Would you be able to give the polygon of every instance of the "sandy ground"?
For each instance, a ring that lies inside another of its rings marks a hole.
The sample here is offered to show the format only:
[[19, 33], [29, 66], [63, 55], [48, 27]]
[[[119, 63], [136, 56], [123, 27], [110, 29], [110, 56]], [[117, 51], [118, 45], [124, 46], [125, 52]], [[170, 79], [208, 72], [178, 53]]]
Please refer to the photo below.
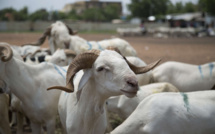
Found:
[[[177, 61], [194, 64], [203, 64], [209, 62], [215, 61], [215, 38], [211, 37], [197, 38], [198, 37], [188, 38], [169, 38], [165, 39], [157, 38], [143, 36], [140, 36], [136, 37], [120, 37], [127, 41], [135, 48], [137, 52], [139, 57], [147, 63], [149, 63], [160, 58], [162, 58], [162, 62], [169, 61]], [[35, 41], [43, 34], [41, 33], [0, 33], [0, 42], [7, 42], [11, 44], [18, 45]], [[117, 37], [117, 35], [105, 34], [80, 34], [78, 35], [88, 40], [93, 40], [97, 41], [114, 37]], [[46, 39], [46, 42], [41, 46], [44, 47], [48, 47], [48, 42]]]
[[[203, 64], [209, 62], [215, 61], [215, 38], [203, 37], [205, 38], [170, 38], [164, 39], [142, 36], [138, 36], [140, 37], [120, 37], [127, 41], [135, 48], [137, 52], [139, 57], [147, 63], [149, 63], [161, 58], [162, 58], [162, 62], [169, 61], [178, 61], [193, 64]], [[41, 33], [0, 33], [0, 42], [7, 42], [14, 45], [20, 45], [35, 41], [43, 34]], [[114, 37], [117, 37], [117, 35], [105, 34], [80, 34], [78, 35], [88, 40], [93, 40], [97, 41]], [[25, 134], [29, 134], [31, 133], [28, 127], [26, 130], [25, 128]], [[48, 42], [46, 39], [46, 42], [41, 46], [44, 47], [48, 47]], [[15, 133], [15, 131], [13, 128], [13, 133]]]

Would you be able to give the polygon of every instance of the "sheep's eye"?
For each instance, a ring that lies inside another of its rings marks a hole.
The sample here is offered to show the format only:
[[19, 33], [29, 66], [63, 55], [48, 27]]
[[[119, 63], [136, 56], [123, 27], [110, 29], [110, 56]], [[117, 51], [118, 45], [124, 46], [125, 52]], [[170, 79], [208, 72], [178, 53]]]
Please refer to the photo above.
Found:
[[99, 72], [104, 70], [104, 67], [100, 67], [96, 70]]

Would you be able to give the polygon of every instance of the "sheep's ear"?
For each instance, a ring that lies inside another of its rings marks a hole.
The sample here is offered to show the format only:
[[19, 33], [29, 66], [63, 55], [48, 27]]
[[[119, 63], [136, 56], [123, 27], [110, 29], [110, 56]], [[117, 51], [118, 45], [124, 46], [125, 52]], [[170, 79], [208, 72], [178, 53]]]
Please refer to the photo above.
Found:
[[82, 90], [84, 86], [92, 75], [92, 70], [90, 69], [86, 69], [84, 72], [84, 73], [80, 81], [78, 86], [78, 90], [76, 94], [77, 98], [77, 101], [79, 101], [81, 94]]

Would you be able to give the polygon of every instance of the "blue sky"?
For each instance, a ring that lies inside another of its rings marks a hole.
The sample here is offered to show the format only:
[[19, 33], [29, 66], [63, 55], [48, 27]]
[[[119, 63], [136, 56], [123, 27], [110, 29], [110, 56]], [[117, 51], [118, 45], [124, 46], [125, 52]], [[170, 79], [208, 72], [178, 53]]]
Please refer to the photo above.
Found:
[[[77, 1], [84, 1], [82, 0], [0, 0], [0, 9], [11, 7], [12, 7], [18, 10], [22, 9], [25, 6], [27, 6], [30, 12], [33, 12], [37, 10], [42, 8], [46, 8], [48, 11], [55, 10], [61, 10], [64, 6], [64, 5], [69, 3], [73, 3]], [[128, 13], [128, 11], [126, 7], [126, 5], [130, 3], [130, 0], [99, 0], [102, 1], [121, 1], [122, 3], [123, 9], [123, 13]], [[174, 3], [179, 1], [186, 2], [191, 1], [195, 3], [199, 0], [170, 0]]]

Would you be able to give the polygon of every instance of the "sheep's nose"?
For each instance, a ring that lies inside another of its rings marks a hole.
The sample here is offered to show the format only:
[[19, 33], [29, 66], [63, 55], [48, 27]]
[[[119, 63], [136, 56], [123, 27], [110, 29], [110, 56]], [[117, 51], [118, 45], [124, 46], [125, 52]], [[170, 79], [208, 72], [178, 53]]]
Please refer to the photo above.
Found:
[[132, 88], [138, 87], [138, 81], [134, 78], [127, 78], [126, 81], [129, 86], [134, 87]]

